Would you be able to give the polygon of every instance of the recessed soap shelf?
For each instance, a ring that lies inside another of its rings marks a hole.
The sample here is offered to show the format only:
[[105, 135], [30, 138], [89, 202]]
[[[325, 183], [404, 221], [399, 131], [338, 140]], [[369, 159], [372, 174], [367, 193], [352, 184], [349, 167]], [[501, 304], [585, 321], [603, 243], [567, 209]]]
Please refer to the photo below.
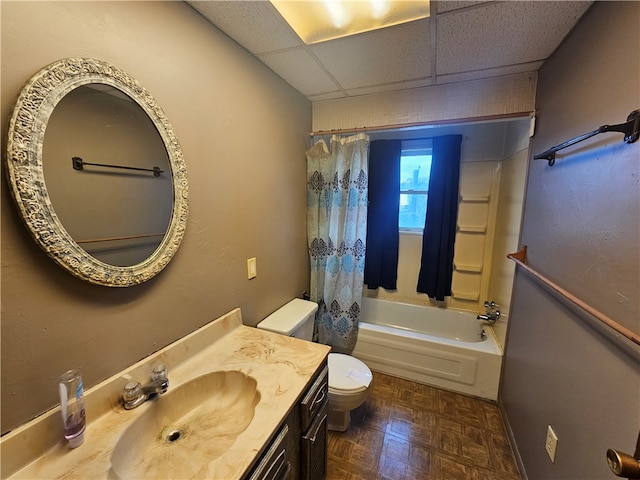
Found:
[[475, 301], [473, 302], [478, 301], [479, 297], [479, 292], [458, 292], [454, 291], [453, 290], [452, 295], [455, 299], [462, 300]]
[[471, 203], [488, 203], [490, 199], [490, 195], [462, 195], [461, 197], [461, 201]]
[[460, 272], [471, 273], [481, 273], [484, 266], [480, 265], [470, 265], [458, 264], [454, 264], [455, 270]]
[[478, 233], [482, 234], [486, 233], [487, 228], [486, 225], [475, 225], [477, 226], [469, 225], [458, 225], [458, 231], [462, 233]]

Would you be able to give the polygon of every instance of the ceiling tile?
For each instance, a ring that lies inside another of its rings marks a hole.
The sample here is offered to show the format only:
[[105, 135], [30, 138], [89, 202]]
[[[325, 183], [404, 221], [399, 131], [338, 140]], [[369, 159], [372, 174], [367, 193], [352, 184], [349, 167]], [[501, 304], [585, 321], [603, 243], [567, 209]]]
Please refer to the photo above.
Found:
[[439, 16], [437, 20], [437, 68], [438, 74], [454, 73], [543, 60], [550, 55], [589, 6], [589, 2], [576, 1], [572, 2], [539, 1], [492, 3], [482, 7], [465, 10], [455, 14]]
[[336, 84], [331, 78], [308, 52], [304, 47], [259, 55], [259, 59], [285, 80], [292, 86], [304, 95], [315, 95], [340, 90]]
[[310, 46], [311, 50], [326, 67], [333, 77], [346, 89], [393, 83], [408, 80], [425, 78], [431, 76], [430, 49], [430, 37], [429, 18], [383, 29]]
[[246, 49], [255, 54], [294, 47], [304, 45], [300, 39], [284, 20], [270, 2], [266, 1], [190, 1], [189, 4], [224, 32]]
[[264, 63], [291, 85], [313, 101], [396, 91], [434, 85], [451, 84], [492, 77], [537, 71], [591, 5], [593, 1], [529, 1], [445, 0], [432, 2], [431, 18], [322, 43], [306, 46], [286, 23], [271, 3], [265, 0], [207, 1], [186, 0], [188, 4]]

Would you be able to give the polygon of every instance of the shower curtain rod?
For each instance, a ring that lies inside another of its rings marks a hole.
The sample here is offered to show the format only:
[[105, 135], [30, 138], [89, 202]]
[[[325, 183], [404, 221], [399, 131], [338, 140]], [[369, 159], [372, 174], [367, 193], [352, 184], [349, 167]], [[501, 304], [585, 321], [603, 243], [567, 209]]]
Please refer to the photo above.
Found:
[[465, 123], [469, 123], [485, 121], [493, 121], [528, 117], [534, 114], [532, 111], [515, 113], [473, 117], [467, 117], [453, 120], [431, 121], [396, 124], [381, 125], [365, 127], [357, 127], [341, 129], [323, 130], [313, 131], [308, 134], [311, 136], [319, 136], [339, 134], [367, 132], [409, 129], [423, 127], [447, 126]]

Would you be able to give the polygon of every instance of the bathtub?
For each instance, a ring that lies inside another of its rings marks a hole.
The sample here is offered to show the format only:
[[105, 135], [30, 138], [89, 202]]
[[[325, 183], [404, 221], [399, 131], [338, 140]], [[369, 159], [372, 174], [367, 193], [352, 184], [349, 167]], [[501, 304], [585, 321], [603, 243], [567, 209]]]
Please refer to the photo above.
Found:
[[476, 319], [476, 315], [468, 312], [402, 303], [374, 298], [363, 297], [358, 337], [353, 356], [362, 360], [374, 371], [486, 399], [497, 400], [502, 361], [502, 352], [490, 326]]

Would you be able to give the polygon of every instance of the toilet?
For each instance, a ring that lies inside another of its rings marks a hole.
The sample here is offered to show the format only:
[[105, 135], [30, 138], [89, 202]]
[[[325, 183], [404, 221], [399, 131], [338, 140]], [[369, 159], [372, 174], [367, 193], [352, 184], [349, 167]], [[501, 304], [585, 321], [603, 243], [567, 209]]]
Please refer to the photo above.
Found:
[[[350, 412], [360, 406], [367, 398], [372, 381], [372, 373], [365, 363], [349, 355], [337, 353], [329, 353], [328, 358], [329, 379], [328, 398], [328, 429], [336, 431], [344, 431], [348, 429], [350, 421]], [[311, 341], [313, 337], [315, 313], [318, 307], [316, 303], [300, 299], [294, 299], [258, 323], [257, 328], [305, 340]]]

